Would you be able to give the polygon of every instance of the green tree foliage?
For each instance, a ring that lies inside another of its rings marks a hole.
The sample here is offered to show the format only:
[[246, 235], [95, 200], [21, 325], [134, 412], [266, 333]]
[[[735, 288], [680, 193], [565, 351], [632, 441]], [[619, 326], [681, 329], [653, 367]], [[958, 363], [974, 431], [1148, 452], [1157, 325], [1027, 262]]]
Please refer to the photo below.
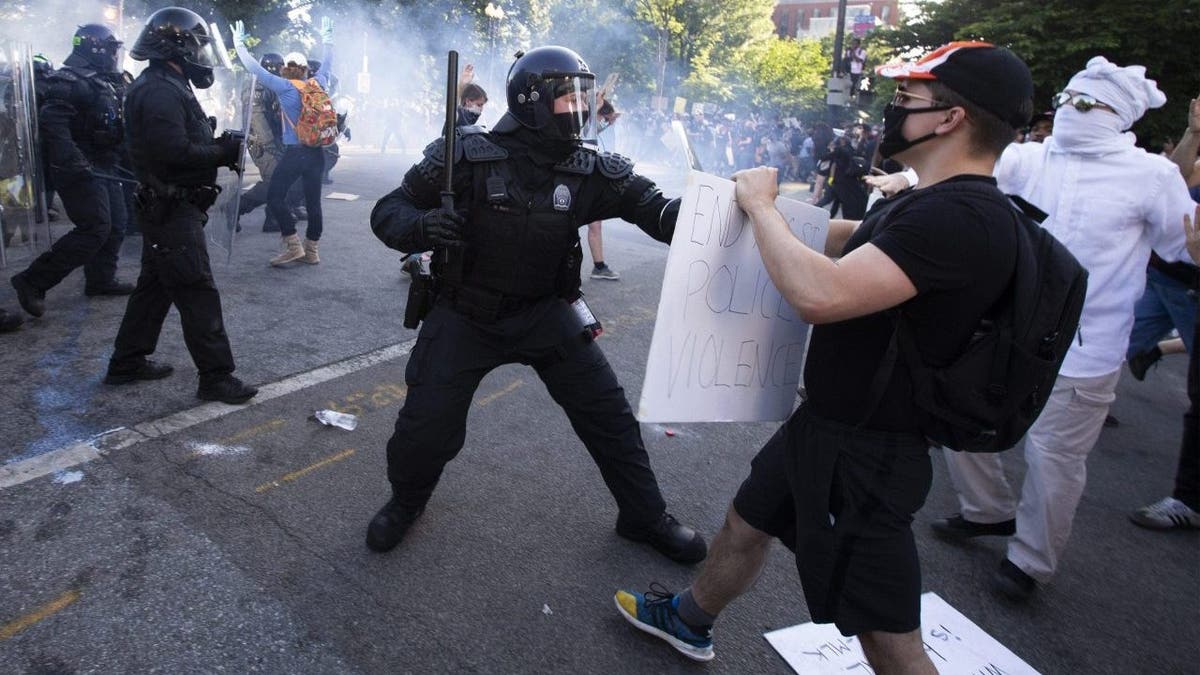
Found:
[[831, 66], [829, 54], [817, 40], [774, 39], [754, 43], [739, 51], [736, 59], [725, 72], [735, 101], [746, 101], [754, 108], [779, 112], [786, 115], [796, 115], [824, 111], [825, 81]]
[[1143, 65], [1169, 98], [1166, 107], [1149, 112], [1134, 128], [1142, 144], [1156, 149], [1163, 139], [1179, 136], [1185, 126], [1187, 101], [1200, 93], [1200, 71], [1188, 49], [1200, 31], [1200, 4], [1193, 0], [1161, 0], [1151, 3], [1138, 3], [1125, 0], [943, 0], [921, 3], [920, 12], [896, 29], [880, 36], [899, 55], [929, 50], [954, 39], [981, 39], [1010, 48], [1029, 65], [1035, 81], [1035, 109], [1048, 109], [1051, 95], [1062, 89], [1071, 76], [1083, 68], [1089, 58], [1099, 54], [1120, 65]]

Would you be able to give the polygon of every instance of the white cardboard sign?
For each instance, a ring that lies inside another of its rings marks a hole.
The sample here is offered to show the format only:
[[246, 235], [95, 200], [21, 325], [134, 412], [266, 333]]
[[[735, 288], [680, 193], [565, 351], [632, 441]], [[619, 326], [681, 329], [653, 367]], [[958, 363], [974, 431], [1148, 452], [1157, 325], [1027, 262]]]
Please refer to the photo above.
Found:
[[[934, 593], [928, 592], [921, 596], [922, 635], [926, 651], [941, 675], [1038, 675], [1038, 672]], [[767, 633], [765, 637], [795, 672], [807, 675], [829, 675], [851, 673], [869, 674], [875, 672], [868, 664], [857, 637], [844, 637], [833, 624], [808, 623]]]
[[[695, 170], [689, 174], [668, 259], [637, 417], [644, 422], [780, 421], [787, 418], [794, 406], [809, 329], [771, 282], [759, 254], [750, 221], [736, 204], [734, 182]], [[812, 249], [823, 252], [829, 218], [828, 211], [781, 196], [775, 203], [796, 236]]]

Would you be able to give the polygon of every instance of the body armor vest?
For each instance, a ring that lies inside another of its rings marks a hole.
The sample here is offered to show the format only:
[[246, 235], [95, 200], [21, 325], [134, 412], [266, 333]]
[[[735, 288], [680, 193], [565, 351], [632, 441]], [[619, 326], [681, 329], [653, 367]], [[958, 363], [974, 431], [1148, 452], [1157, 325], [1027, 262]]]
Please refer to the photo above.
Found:
[[580, 191], [586, 176], [557, 170], [549, 172], [544, 183], [528, 192], [511, 173], [511, 160], [504, 159], [474, 165], [474, 203], [470, 205], [470, 215], [466, 232], [462, 280], [465, 285], [485, 288], [509, 296], [533, 298], [556, 295], [565, 280], [559, 278], [564, 259], [579, 245], [578, 228], [582, 225], [578, 211]]
[[66, 80], [71, 90], [75, 91], [78, 83], [82, 83], [86, 91], [86, 105], [79, 106], [78, 101], [68, 101], [77, 108], [77, 113], [71, 123], [72, 138], [88, 158], [93, 161], [100, 159], [96, 154], [106, 154], [121, 144], [124, 137], [121, 104], [121, 98], [113, 84], [95, 72], [69, 66], [65, 66], [48, 78]]

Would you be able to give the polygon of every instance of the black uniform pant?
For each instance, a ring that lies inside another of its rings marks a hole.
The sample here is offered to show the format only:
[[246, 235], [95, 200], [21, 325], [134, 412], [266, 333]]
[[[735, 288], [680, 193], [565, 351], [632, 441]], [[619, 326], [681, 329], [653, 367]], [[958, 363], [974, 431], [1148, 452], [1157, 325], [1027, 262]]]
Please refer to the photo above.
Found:
[[467, 414], [480, 381], [491, 370], [503, 364], [522, 363], [533, 367], [556, 403], [562, 407], [574, 429], [596, 463], [619, 508], [620, 518], [634, 527], [653, 522], [666, 509], [637, 425], [623, 390], [600, 348], [583, 334], [582, 325], [567, 302], [549, 297], [511, 316], [489, 323], [474, 322], [458, 312], [442, 297], [423, 322], [406, 370], [407, 396], [387, 446], [388, 474], [396, 501], [408, 509], [422, 509], [434, 491], [445, 465], [457, 455], [464, 443]]
[[130, 297], [116, 340], [109, 367], [109, 373], [129, 372], [137, 369], [146, 357], [155, 351], [164, 320], [172, 304], [179, 310], [185, 343], [199, 372], [201, 386], [223, 379], [234, 371], [234, 362], [230, 345], [224, 326], [220, 298], [212, 276], [203, 227], [207, 220], [206, 214], [190, 202], [174, 201], [159, 219], [138, 217], [143, 234], [142, 267], [135, 290]]
[[[123, 240], [126, 215], [124, 194], [119, 182], [94, 178], [86, 178], [64, 184], [56, 183], [56, 187], [67, 214], [74, 225], [72, 230], [57, 240], [50, 249], [35, 259], [24, 273], [25, 281], [38, 290], [45, 291], [57, 285], [76, 268], [84, 266], [85, 284], [90, 288], [101, 288], [112, 283], [115, 277], [119, 252]], [[112, 167], [103, 170], [112, 173]]]
[[1183, 502], [1194, 510], [1200, 510], [1200, 320], [1194, 327], [1195, 337], [1192, 343], [1195, 347], [1189, 355], [1187, 388], [1190, 405], [1184, 416], [1184, 429], [1173, 497]]

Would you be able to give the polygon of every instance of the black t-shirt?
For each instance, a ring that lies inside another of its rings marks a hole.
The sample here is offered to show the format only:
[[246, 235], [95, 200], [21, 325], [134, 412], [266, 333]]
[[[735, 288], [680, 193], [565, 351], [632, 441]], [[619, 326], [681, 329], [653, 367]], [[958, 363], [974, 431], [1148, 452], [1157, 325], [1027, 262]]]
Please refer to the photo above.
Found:
[[[996, 199], [955, 188], [965, 181], [979, 181], [995, 186], [994, 178], [963, 174], [911, 194], [906, 193], [878, 202], [846, 244], [846, 253], [869, 242], [880, 249], [899, 266], [916, 288], [918, 295], [898, 307], [909, 323], [923, 361], [932, 366], [946, 365], [959, 355], [982, 318], [1004, 292], [1013, 274], [1016, 252], [1016, 213], [998, 189]], [[814, 327], [805, 370], [805, 386], [812, 411], [822, 417], [857, 426], [867, 412], [872, 382], [895, 328], [895, 314], [888, 311]], [[900, 357], [879, 406], [864, 427], [889, 431], [918, 431], [911, 395], [911, 377]]]

